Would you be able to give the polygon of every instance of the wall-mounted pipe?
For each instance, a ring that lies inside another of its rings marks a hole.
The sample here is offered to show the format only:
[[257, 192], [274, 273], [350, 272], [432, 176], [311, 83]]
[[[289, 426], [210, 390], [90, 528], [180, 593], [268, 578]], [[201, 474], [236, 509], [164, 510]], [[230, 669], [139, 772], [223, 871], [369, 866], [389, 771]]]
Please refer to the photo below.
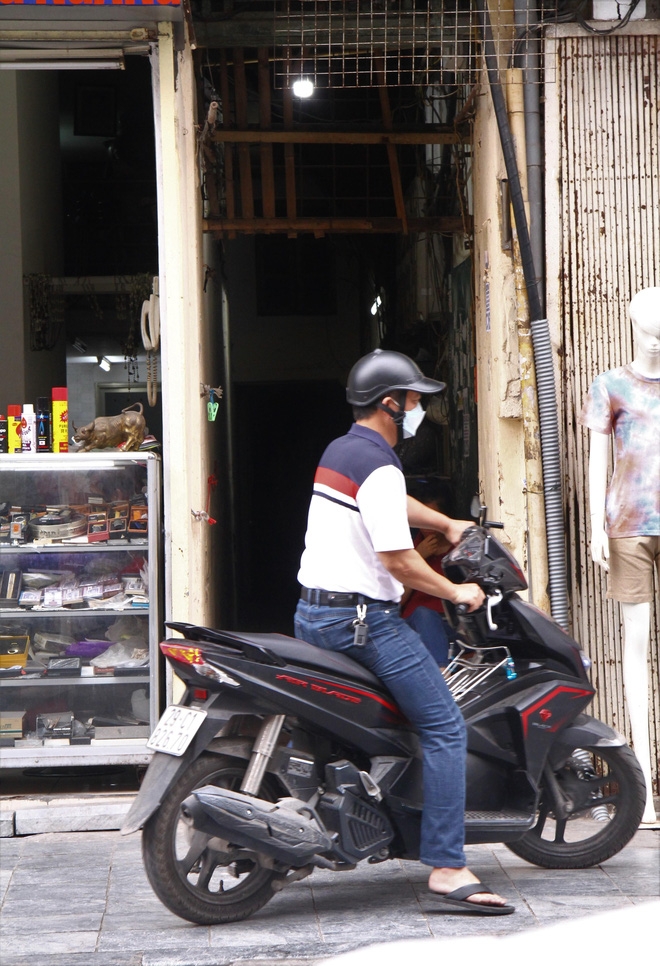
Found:
[[477, 0], [483, 32], [485, 64], [506, 168], [530, 311], [532, 337], [537, 383], [541, 439], [549, 581], [549, 593], [552, 615], [563, 628], [568, 629], [568, 606], [565, 539], [561, 478], [561, 466], [553, 360], [548, 321], [543, 315], [520, 179], [502, 86], [500, 80], [491, 22], [486, 0]]
[[523, 91], [525, 126], [525, 143], [530, 242], [535, 270], [535, 277], [542, 313], [545, 305], [544, 263], [543, 157], [540, 100], [541, 75], [540, 68], [540, 39], [534, 19], [539, 13], [530, 8], [530, 0], [515, 0], [514, 19], [518, 36], [513, 66], [520, 66], [523, 74]]

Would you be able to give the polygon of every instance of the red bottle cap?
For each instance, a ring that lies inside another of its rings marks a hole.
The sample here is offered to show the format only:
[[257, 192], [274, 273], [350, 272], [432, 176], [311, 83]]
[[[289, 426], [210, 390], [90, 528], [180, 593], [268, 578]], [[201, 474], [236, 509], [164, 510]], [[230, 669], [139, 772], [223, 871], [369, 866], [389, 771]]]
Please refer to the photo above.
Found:
[[22, 407], [19, 405], [8, 405], [7, 408], [8, 417], [22, 417]]
[[67, 387], [54, 387], [52, 390], [52, 401], [68, 401], [68, 392]]

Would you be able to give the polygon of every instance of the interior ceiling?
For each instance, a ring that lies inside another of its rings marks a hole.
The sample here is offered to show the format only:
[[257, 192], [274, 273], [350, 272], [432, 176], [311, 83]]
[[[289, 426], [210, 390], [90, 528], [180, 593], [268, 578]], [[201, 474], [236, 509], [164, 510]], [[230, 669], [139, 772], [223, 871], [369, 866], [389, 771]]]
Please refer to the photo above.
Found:
[[[267, 231], [288, 233], [366, 232], [403, 233], [429, 231], [470, 233], [471, 227], [456, 181], [463, 182], [471, 138], [470, 111], [476, 85], [481, 24], [475, 0], [220, 0], [192, 0], [192, 26], [205, 102], [202, 143], [207, 212], [204, 228], [221, 236]], [[528, 36], [550, 13], [555, 0], [533, 0], [516, 22], [518, 36]], [[291, 83], [301, 75], [314, 80], [315, 92], [306, 102], [292, 96]], [[496, 0], [507, 18], [513, 22], [510, 0]], [[511, 31], [501, 52], [512, 57]]]
[[[423, 3], [405, 12], [385, 3], [252, 2], [203, 1], [193, 4], [193, 27], [207, 111], [202, 136], [207, 212], [204, 229], [229, 238], [244, 232], [314, 233], [441, 231], [469, 231], [453, 195], [439, 211], [437, 190], [430, 186], [429, 196], [436, 200], [432, 211], [424, 187], [413, 218], [406, 203], [414, 184], [419, 192], [425, 145], [437, 145], [449, 164], [457, 146], [470, 142], [469, 113], [459, 114], [467, 80], [455, 74], [457, 43], [451, 65], [435, 65], [434, 81], [452, 108], [442, 123], [430, 115], [422, 92], [429, 79], [430, 58], [438, 55], [439, 28], [433, 24], [439, 4]], [[302, 74], [314, 80], [314, 96], [304, 101], [293, 96], [290, 83]]]

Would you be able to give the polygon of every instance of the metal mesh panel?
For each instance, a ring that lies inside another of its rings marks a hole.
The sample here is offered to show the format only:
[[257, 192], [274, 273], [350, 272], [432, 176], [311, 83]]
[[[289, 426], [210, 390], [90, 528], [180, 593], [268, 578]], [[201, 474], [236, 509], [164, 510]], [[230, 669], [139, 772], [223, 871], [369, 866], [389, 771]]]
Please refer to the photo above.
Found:
[[[299, 76], [309, 77], [317, 87], [358, 87], [423, 85], [460, 82], [472, 83], [477, 69], [483, 26], [483, 16], [474, 0], [414, 0], [408, 3], [377, 0], [279, 0], [275, 3], [276, 87], [288, 86]], [[502, 67], [512, 66], [525, 38], [537, 36], [543, 24], [557, 20], [557, 0], [531, 0], [525, 9], [514, 12], [512, 0], [492, 0], [489, 6], [496, 48]]]

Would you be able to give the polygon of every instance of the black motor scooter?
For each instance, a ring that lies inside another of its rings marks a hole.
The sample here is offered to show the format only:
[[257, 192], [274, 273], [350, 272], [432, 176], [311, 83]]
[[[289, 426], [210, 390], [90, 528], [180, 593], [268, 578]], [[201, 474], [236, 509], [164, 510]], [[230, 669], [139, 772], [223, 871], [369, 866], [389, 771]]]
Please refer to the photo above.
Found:
[[[143, 827], [142, 848], [147, 875], [156, 894], [173, 913], [198, 924], [225, 923], [248, 918], [283, 888], [318, 869], [348, 870], [361, 860], [418, 859], [422, 797], [421, 756], [417, 737], [380, 680], [353, 659], [280, 634], [242, 634], [171, 622], [168, 626], [184, 636], [163, 641], [160, 648], [186, 686], [181, 702], [166, 709], [148, 744], [155, 753], [122, 830], [125, 834]], [[448, 616], [458, 631], [459, 648], [444, 674], [468, 725], [466, 843], [503, 842], [520, 857], [545, 868], [581, 868], [599, 864], [623, 848], [640, 825], [646, 789], [638, 762], [620, 734], [583, 712], [594, 694], [580, 647], [550, 617], [517, 595], [528, 586], [516, 561], [486, 525], [471, 527], [444, 560], [445, 574], [455, 582], [476, 581], [487, 594], [486, 605], [471, 614], [447, 605]]]

